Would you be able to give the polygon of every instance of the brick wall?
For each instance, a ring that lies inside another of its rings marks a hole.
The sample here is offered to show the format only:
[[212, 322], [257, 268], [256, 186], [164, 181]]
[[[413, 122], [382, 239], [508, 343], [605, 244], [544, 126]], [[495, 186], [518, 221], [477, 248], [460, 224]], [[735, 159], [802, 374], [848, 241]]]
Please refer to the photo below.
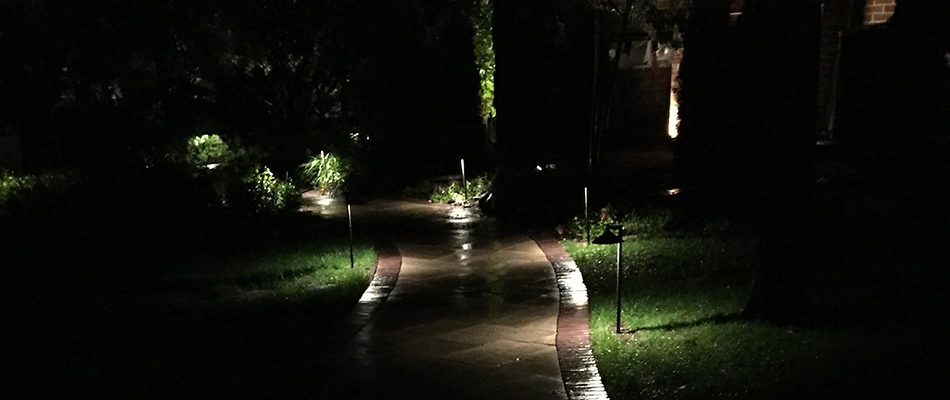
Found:
[[865, 24], [874, 24], [886, 22], [894, 12], [896, 3], [896, 0], [866, 0], [864, 19]]

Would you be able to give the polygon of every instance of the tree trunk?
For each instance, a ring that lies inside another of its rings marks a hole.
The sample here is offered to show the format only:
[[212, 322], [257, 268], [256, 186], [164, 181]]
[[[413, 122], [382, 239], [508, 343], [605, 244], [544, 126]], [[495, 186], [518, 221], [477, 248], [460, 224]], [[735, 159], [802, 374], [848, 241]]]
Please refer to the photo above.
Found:
[[[614, 57], [607, 75], [607, 80], [602, 84], [601, 104], [596, 112], [595, 119], [595, 135], [596, 149], [592, 156], [593, 164], [597, 164], [600, 157], [601, 150], [604, 140], [604, 134], [609, 126], [611, 108], [617, 80], [620, 70], [620, 60], [626, 44], [628, 26], [634, 3], [633, 1], [626, 1], [626, 9], [617, 9], [622, 19]], [[597, 97], [595, 93], [595, 102]]]
[[593, 154], [594, 138], [597, 134], [599, 124], [598, 111], [598, 100], [597, 96], [598, 92], [599, 72], [600, 66], [600, 53], [601, 19], [600, 10], [596, 7], [592, 9], [594, 14], [593, 57], [593, 72], [591, 98], [590, 125], [588, 135], [588, 152], [587, 156], [588, 168], [587, 175], [588, 185], [592, 176], [593, 170]]
[[816, 136], [815, 125], [818, 72], [818, 55], [820, 32], [820, 0], [765, 0], [747, 1], [743, 16], [755, 56], [748, 61], [754, 63], [752, 78], [755, 95], [749, 97], [750, 105], [759, 104], [762, 112], [765, 159], [765, 173], [755, 210], [759, 245], [756, 261], [756, 276], [750, 297], [743, 312], [747, 316], [782, 323], [801, 322], [809, 310], [807, 282], [814, 265], [814, 215], [813, 196], [815, 180], [813, 150]]

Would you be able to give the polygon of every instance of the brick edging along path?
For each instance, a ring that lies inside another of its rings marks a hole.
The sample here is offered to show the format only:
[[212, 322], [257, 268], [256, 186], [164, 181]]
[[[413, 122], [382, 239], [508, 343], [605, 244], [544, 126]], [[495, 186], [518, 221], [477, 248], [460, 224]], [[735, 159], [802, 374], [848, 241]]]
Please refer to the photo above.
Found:
[[376, 239], [375, 244], [377, 255], [377, 261], [371, 282], [349, 315], [344, 325], [344, 336], [347, 341], [359, 332], [370, 320], [378, 308], [384, 303], [396, 284], [402, 266], [402, 258], [398, 250], [390, 240]]
[[578, 267], [558, 241], [549, 234], [535, 233], [530, 236], [541, 249], [555, 270], [560, 296], [557, 324], [556, 346], [559, 365], [564, 385], [569, 399], [575, 400], [600, 399], [608, 399], [590, 346], [589, 313], [587, 291]]

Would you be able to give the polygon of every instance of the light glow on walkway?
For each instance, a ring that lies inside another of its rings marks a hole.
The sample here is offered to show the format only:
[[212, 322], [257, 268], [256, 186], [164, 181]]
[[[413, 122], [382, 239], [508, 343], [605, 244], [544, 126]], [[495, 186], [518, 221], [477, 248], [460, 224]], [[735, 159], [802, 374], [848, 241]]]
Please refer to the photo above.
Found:
[[[549, 258], [554, 267], [560, 294], [560, 311], [557, 343], [559, 355], [559, 362], [565, 387], [570, 400], [609, 400], [608, 396], [594, 358], [589, 339], [588, 294], [579, 268], [569, 256]], [[578, 314], [585, 315], [579, 319]]]
[[461, 207], [452, 207], [448, 214], [448, 222], [455, 224], [464, 224], [474, 221], [474, 216], [472, 211], [467, 208]]

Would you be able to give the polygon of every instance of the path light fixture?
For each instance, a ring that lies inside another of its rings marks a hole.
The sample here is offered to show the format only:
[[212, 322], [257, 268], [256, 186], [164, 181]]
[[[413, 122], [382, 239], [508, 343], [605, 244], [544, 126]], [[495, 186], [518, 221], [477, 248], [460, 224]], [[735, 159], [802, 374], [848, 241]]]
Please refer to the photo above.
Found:
[[351, 268], [355, 268], [354, 261], [354, 251], [353, 246], [354, 248], [353, 237], [353, 225], [352, 221], [351, 204], [346, 204], [347, 211], [349, 234], [349, 253]]
[[466, 176], [464, 159], [460, 159], [461, 170], [462, 184], [464, 198], [463, 207], [468, 201], [469, 196], [468, 191]]
[[584, 219], [586, 234], [586, 241], [589, 246], [591, 243], [590, 227], [589, 214], [588, 191], [588, 187], [586, 185], [584, 188]]
[[[607, 225], [603, 234], [593, 240], [592, 243], [602, 245], [613, 244], [617, 245], [616, 280], [616, 333], [621, 334], [621, 262], [622, 258], [623, 226], [618, 224], [616, 225]], [[613, 234], [615, 229], [619, 233]]]

